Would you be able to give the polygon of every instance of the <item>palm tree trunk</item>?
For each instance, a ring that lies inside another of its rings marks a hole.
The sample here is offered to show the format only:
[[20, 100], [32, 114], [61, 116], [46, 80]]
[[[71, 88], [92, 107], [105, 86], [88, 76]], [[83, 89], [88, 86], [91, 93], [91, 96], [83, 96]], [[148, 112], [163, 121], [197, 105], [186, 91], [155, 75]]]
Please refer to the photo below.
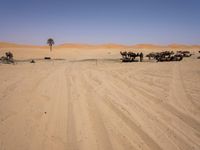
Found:
[[50, 53], [52, 50], [52, 45], [50, 45]]

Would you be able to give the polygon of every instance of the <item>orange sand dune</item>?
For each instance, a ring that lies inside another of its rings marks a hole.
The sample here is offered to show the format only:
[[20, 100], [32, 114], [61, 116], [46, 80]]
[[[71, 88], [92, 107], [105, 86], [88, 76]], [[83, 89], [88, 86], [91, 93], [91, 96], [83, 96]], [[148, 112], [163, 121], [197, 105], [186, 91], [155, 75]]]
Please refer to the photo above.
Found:
[[124, 50], [129, 51], [148, 53], [151, 52], [155, 51], [174, 50], [172, 51], [181, 50], [191, 50], [194, 54], [194, 52], [198, 52], [200, 50], [200, 46], [198, 45], [194, 46], [182, 45], [175, 44], [166, 46], [149, 44], [144, 44], [130, 45], [132, 46], [127, 45], [113, 44], [114, 43], [106, 44], [93, 45], [91, 44], [85, 44], [67, 43], [59, 45], [55, 45], [53, 46], [53, 50], [51, 53], [48, 45], [42, 46], [31, 45], [10, 43], [6, 42], [0, 42], [0, 56], [4, 55], [6, 51], [11, 51], [16, 59], [23, 59], [44, 58], [45, 56], [49, 56], [58, 58], [73, 59], [86, 58], [84, 59], [95, 58], [108, 58], [112, 56], [113, 57], [119, 58], [120, 57], [119, 52]]
[[[97, 48], [101, 49], [105, 48], [106, 49], [119, 49], [128, 48], [132, 48], [137, 49], [135, 48], [142, 49], [160, 49], [164, 48], [181, 49], [199, 49], [200, 47], [200, 45], [191, 45], [177, 44], [163, 45], [145, 44], [140, 44], [128, 46], [129, 45], [123, 45], [111, 43], [112, 44], [88, 44], [70, 43], [66, 43], [64, 44], [56, 45], [53, 47], [58, 48], [73, 48], [84, 49], [88, 49], [92, 48], [99, 49]], [[48, 48], [48, 46], [42, 46], [30, 45], [18, 44], [6, 42], [0, 42], [0, 48]]]
[[31, 45], [20, 44], [5, 42], [0, 42], [0, 48], [47, 48], [47, 46], [43, 46]]

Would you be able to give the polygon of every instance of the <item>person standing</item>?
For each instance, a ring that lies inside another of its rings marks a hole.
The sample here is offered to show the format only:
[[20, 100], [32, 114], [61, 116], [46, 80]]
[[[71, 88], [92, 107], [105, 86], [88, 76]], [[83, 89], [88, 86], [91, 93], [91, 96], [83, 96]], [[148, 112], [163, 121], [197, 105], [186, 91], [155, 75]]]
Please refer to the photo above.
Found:
[[141, 51], [140, 56], [140, 62], [144, 61], [143, 60], [143, 53]]

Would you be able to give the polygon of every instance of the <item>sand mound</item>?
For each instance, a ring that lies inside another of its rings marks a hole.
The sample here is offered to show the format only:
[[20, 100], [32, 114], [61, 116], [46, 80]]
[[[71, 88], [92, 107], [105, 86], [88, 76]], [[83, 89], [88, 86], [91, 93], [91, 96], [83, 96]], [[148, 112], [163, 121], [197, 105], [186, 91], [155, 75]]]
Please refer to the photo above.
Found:
[[[179, 49], [200, 49], [200, 45], [186, 45], [180, 44], [162, 45], [144, 44], [139, 44], [130, 46], [126, 45], [114, 44], [113, 43], [107, 44], [94, 45], [90, 44], [84, 44], [70, 43], [66, 43], [64, 44], [53, 46], [56, 48], [61, 49], [65, 48], [70, 49], [68, 48], [77, 49], [122, 49], [126, 48], [141, 49], [160, 49], [164, 48]], [[12, 43], [4, 42], [0, 42], [0, 48], [45, 48], [45, 49], [49, 47], [47, 46], [40, 46], [24, 45]]]

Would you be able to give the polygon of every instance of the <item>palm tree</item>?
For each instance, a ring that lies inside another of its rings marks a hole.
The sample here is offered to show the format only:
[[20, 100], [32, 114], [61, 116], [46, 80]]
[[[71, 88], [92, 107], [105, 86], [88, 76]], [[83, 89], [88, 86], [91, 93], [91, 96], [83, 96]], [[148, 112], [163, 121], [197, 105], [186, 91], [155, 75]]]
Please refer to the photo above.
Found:
[[50, 47], [50, 51], [52, 51], [52, 47], [55, 43], [53, 39], [51, 38], [50, 37], [47, 41], [47, 43]]

